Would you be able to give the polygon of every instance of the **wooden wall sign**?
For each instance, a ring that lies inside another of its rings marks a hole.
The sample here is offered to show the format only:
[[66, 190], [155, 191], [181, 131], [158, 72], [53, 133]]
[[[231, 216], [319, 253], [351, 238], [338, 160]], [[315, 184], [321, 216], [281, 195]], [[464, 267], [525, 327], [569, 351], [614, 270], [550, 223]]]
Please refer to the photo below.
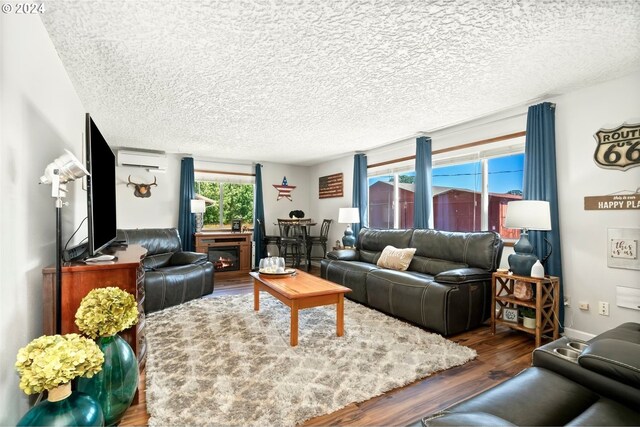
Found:
[[343, 173], [336, 174], [325, 176], [319, 178], [319, 199], [338, 197], [343, 197]]
[[632, 194], [628, 195], [593, 196], [584, 196], [584, 210], [627, 210], [640, 209], [640, 194]]
[[602, 168], [624, 170], [640, 165], [640, 124], [628, 124], [624, 123], [618, 127], [613, 129], [601, 129], [594, 134], [597, 144], [594, 156], [595, 163]]

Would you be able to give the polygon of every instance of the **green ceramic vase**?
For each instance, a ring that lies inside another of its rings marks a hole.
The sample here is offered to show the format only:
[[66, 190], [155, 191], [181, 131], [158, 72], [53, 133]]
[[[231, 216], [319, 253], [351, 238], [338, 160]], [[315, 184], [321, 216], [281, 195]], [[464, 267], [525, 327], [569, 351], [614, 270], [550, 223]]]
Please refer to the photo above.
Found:
[[91, 378], [78, 378], [78, 389], [94, 398], [101, 406], [106, 425], [112, 425], [119, 422], [132, 402], [138, 385], [138, 364], [135, 354], [127, 342], [118, 335], [98, 338], [97, 343], [104, 354], [104, 362], [102, 370]]
[[104, 417], [99, 403], [87, 394], [76, 391], [64, 399], [57, 401], [44, 400], [30, 409], [17, 424], [19, 426], [104, 426]]

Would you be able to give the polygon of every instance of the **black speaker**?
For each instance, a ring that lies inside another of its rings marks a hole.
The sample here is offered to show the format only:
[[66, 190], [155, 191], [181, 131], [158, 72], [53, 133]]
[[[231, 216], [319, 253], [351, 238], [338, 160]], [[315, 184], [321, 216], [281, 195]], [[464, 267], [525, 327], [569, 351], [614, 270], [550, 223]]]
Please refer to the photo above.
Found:
[[65, 262], [69, 262], [77, 260], [82, 259], [88, 256], [88, 243], [82, 243], [74, 247], [64, 250], [62, 254], [62, 257]]

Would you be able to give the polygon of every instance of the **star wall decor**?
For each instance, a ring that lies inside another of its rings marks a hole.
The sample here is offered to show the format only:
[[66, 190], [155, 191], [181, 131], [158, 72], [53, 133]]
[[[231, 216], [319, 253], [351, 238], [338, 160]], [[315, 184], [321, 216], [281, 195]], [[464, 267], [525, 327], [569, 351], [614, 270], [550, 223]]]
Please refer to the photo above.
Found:
[[291, 192], [297, 187], [295, 186], [289, 186], [287, 180], [285, 175], [283, 178], [282, 184], [278, 185], [273, 183], [273, 187], [277, 189], [278, 190], [277, 201], [281, 200], [282, 198], [286, 198], [290, 201], [292, 201]]

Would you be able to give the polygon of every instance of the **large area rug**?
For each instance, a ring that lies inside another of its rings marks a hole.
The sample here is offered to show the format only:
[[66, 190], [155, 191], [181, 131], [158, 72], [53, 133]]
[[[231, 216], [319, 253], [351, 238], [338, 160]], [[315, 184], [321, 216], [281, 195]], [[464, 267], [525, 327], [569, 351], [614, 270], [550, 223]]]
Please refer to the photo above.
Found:
[[336, 337], [335, 305], [299, 311], [299, 346], [289, 346], [290, 309], [268, 294], [261, 292], [261, 310], [253, 312], [253, 294], [204, 298], [147, 316], [146, 336], [148, 345], [146, 372], [146, 398], [150, 426], [189, 425], [234, 425], [293, 426], [313, 417], [333, 412], [353, 402], [363, 401], [441, 370], [466, 363], [477, 355], [475, 351], [350, 301], [345, 301], [345, 336]]

